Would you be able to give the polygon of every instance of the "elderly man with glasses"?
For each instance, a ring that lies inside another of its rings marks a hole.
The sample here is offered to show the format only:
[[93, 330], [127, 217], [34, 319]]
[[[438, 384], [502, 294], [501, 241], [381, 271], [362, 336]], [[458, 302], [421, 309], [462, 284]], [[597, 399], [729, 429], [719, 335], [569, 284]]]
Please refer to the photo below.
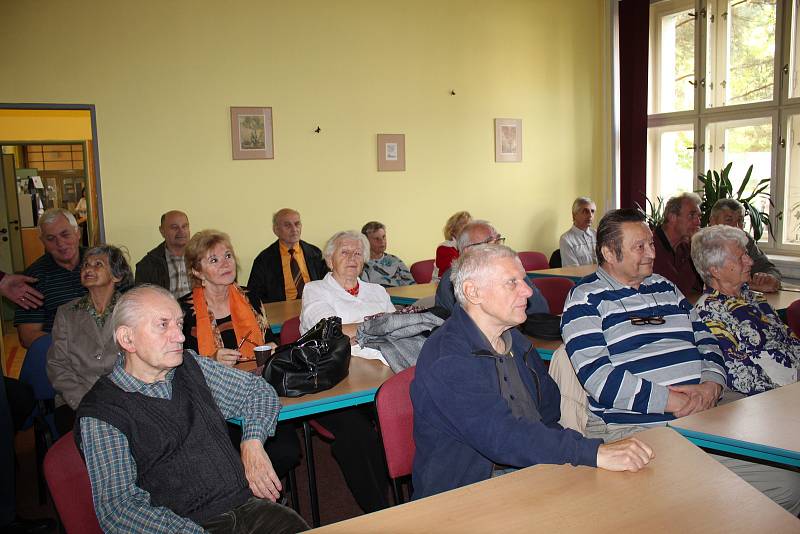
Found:
[[[463, 228], [457, 239], [457, 247], [461, 255], [472, 246], [487, 244], [504, 244], [505, 238], [486, 220], [474, 220]], [[442, 274], [436, 291], [435, 300], [436, 306], [444, 308], [452, 313], [457, 304], [451, 277], [451, 270], [449, 269]], [[526, 277], [526, 283], [532, 288], [532, 293], [528, 299], [528, 306], [526, 311], [528, 315], [536, 313], [548, 313], [549, 309], [547, 301], [538, 289]]]
[[[726, 371], [718, 342], [677, 287], [663, 276], [652, 273], [656, 254], [652, 233], [640, 210], [622, 209], [608, 212], [600, 222], [597, 233], [597, 256], [600, 264], [597, 272], [584, 278], [569, 294], [562, 318], [562, 334], [571, 363], [588, 397], [588, 420], [584, 434], [588, 437], [614, 441], [637, 432], [715, 406], [726, 383]], [[797, 506], [797, 482], [780, 469], [754, 465], [740, 460], [713, 456], [717, 460], [790, 511]]]

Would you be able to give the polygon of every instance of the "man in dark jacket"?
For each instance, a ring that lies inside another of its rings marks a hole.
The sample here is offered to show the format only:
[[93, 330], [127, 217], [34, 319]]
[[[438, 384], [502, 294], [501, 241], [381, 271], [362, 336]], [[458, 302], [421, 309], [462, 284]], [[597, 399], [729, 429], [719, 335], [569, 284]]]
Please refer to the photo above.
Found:
[[619, 471], [639, 471], [654, 455], [647, 445], [633, 438], [607, 444], [598, 439], [586, 439], [578, 432], [560, 427], [560, 392], [529, 340], [514, 327], [526, 320], [527, 300], [531, 293], [522, 264], [514, 251], [502, 245], [483, 244], [468, 248], [451, 267], [456, 273], [454, 286], [458, 303], [451, 317], [425, 343], [417, 363], [415, 380], [411, 384], [416, 450], [413, 467], [414, 498], [421, 498], [486, 479], [509, 468], [521, 468], [541, 463], [583, 465]]
[[135, 284], [149, 283], [160, 286], [168, 290], [178, 299], [190, 291], [187, 273], [183, 258], [185, 248], [191, 236], [189, 221], [187, 215], [181, 211], [173, 210], [162, 215], [159, 230], [165, 240], [150, 251], [136, 264], [135, 275]]
[[701, 200], [699, 196], [694, 193], [686, 192], [671, 198], [667, 202], [664, 209], [664, 222], [653, 230], [653, 238], [656, 255], [652, 271], [667, 279], [678, 287], [683, 295], [689, 297], [699, 295], [703, 290], [703, 283], [696, 271], [691, 259], [691, 250], [690, 246], [691, 238], [700, 228], [701, 218], [700, 206]]
[[284, 208], [273, 214], [273, 232], [279, 238], [255, 258], [248, 283], [248, 289], [263, 302], [272, 302], [301, 299], [304, 286], [310, 281], [322, 279], [328, 271], [320, 249], [301, 240], [302, 224], [299, 212], [289, 208]]

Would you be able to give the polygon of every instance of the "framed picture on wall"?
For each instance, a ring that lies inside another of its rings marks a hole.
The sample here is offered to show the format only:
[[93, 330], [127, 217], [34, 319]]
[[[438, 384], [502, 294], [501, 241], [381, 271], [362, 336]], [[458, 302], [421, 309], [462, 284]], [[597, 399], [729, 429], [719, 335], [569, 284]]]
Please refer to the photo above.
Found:
[[272, 116], [272, 107], [230, 107], [232, 150], [233, 160], [250, 159], [274, 159]]
[[405, 171], [405, 138], [404, 134], [377, 134], [377, 141], [378, 163], [378, 171]]
[[495, 162], [522, 162], [522, 119], [495, 119]]

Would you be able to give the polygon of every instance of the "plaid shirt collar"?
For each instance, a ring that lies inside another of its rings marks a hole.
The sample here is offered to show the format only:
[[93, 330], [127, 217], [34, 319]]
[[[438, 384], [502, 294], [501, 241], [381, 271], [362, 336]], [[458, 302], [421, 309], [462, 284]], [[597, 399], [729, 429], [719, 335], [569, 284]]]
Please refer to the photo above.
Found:
[[[175, 372], [174, 368], [167, 373], [164, 380], [159, 381], [152, 383], [146, 383], [136, 378], [125, 371], [125, 353], [120, 353], [114, 367], [108, 376], [111, 381], [121, 389], [126, 392], [133, 393], [139, 393], [149, 397], [166, 398], [171, 398], [171, 390], [172, 382]], [[190, 357], [188, 353], [184, 352], [184, 357]]]

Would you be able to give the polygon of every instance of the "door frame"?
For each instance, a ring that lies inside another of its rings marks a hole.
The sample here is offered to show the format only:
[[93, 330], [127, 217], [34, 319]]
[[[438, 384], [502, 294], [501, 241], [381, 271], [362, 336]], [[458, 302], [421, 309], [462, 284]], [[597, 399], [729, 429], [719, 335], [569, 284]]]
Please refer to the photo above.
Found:
[[[101, 172], [99, 160], [99, 143], [97, 137], [97, 126], [95, 105], [91, 104], [55, 104], [33, 103], [4, 103], [0, 102], [0, 109], [23, 110], [73, 110], [90, 111], [90, 116], [92, 137], [91, 141], [92, 149], [92, 155], [96, 184], [98, 227], [97, 227], [99, 242], [104, 243], [106, 240], [104, 218], [104, 211], [102, 199], [102, 187]], [[17, 144], [8, 139], [8, 144]], [[31, 141], [24, 141], [25, 144], [31, 144]]]

